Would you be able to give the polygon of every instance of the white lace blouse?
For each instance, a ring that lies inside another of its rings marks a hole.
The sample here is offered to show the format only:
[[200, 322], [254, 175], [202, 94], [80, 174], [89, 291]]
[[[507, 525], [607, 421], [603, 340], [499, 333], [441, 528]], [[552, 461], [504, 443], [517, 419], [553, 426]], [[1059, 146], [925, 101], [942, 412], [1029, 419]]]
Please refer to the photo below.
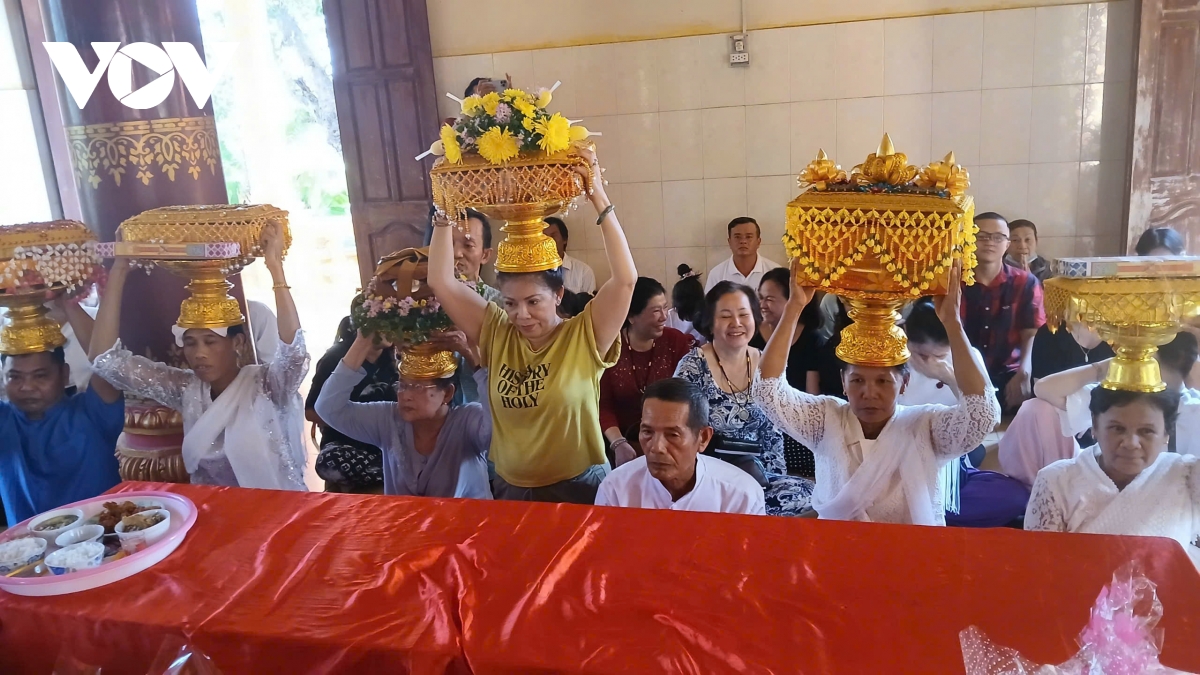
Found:
[[[758, 378], [753, 385], [753, 398], [780, 429], [812, 450], [816, 461], [816, 483], [814, 505], [829, 502], [838, 494], [863, 461], [863, 444], [854, 439], [862, 439], [861, 425], [845, 400], [830, 396], [815, 396], [794, 389], [782, 378]], [[990, 392], [985, 395], [965, 396], [954, 406], [932, 405], [900, 406], [874, 443], [866, 443], [868, 453], [906, 442], [915, 455], [911, 461], [922, 462], [922, 473], [933, 501], [934, 524], [945, 525], [945, 516], [939, 474], [940, 467], [975, 449], [994, 428], [1001, 415], [995, 397]], [[865, 514], [870, 521], [911, 524], [910, 510], [899, 475], [893, 475], [888, 486]]]
[[[280, 341], [274, 360], [266, 365], [244, 366], [256, 369], [257, 399], [265, 404], [253, 409], [274, 419], [263, 419], [260, 427], [269, 437], [269, 456], [273, 458], [282, 483], [293, 489], [305, 490], [303, 475], [307, 455], [303, 438], [303, 402], [299, 395], [299, 388], [308, 370], [309, 358], [302, 330], [298, 331], [291, 345]], [[119, 341], [113, 348], [97, 357], [93, 365], [94, 371], [117, 388], [179, 411], [183, 417], [185, 439], [199, 418], [214, 405], [210, 387], [190, 370], [176, 368], [130, 353]], [[216, 441], [191, 475], [192, 483], [232, 486], [239, 485], [226, 453], [237, 449], [226, 448], [223, 439]]]
[[1179, 542], [1200, 567], [1200, 555], [1197, 540], [1200, 536], [1200, 459], [1194, 456], [1165, 452], [1123, 489], [1118, 489], [1097, 461], [1099, 446], [1091, 446], [1071, 459], [1057, 461], [1042, 469], [1035, 480], [1025, 519], [1025, 530], [1167, 537]]

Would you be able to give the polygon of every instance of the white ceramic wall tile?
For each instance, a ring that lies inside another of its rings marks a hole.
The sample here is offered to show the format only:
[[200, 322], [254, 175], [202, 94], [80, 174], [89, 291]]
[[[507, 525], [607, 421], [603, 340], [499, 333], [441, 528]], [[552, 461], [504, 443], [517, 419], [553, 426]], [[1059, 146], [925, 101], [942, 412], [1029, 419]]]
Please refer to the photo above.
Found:
[[929, 93], [932, 89], [934, 17], [914, 17], [899, 19], [889, 19], [884, 22], [884, 42], [886, 57], [884, 65], [884, 94], [889, 95]]
[[1105, 82], [1102, 124], [1101, 160], [1123, 160], [1128, 157], [1130, 150], [1130, 133], [1133, 110], [1132, 91], [1133, 85], [1130, 81]]
[[643, 113], [618, 116], [618, 130], [622, 168], [621, 175], [622, 182], [637, 183], [661, 180], [660, 133], [659, 113]]
[[[525, 50], [520, 51], [497, 53], [493, 54], [493, 66], [492, 77], [497, 79], [508, 78], [514, 86], [522, 88], [535, 89], [543, 83], [535, 81], [535, 76], [531, 51]], [[550, 82], [544, 86], [550, 86], [554, 82]]]
[[745, 105], [753, 105], [773, 103], [785, 103], [790, 101], [790, 87], [791, 77], [789, 55], [791, 29], [773, 29], [760, 31], [750, 31], [747, 40], [747, 48], [751, 55], [750, 65], [745, 69]]
[[716, 266], [727, 259], [732, 255], [727, 247], [723, 248], [711, 246], [707, 248], [707, 263], [705, 273], [701, 278], [702, 282], [706, 284], [709, 276], [708, 272]]
[[657, 50], [657, 71], [659, 95], [659, 107], [661, 111], [687, 110], [700, 109], [703, 104], [702, 98], [703, 90], [698, 84], [704, 81], [701, 62], [699, 57], [700, 39], [696, 37], [687, 37], [661, 40], [654, 43]]
[[587, 116], [584, 123], [589, 130], [595, 132], [601, 132], [601, 136], [594, 139], [597, 148], [598, 158], [605, 171], [604, 175], [606, 179], [615, 184], [623, 182], [623, 164], [621, 156], [622, 144], [618, 116]]
[[1084, 104], [1083, 97], [1083, 85], [1064, 85], [1033, 88], [1031, 102], [1032, 114], [1030, 134], [1030, 162], [1050, 162], [1078, 161], [1080, 156], [1080, 138]]
[[697, 37], [698, 58], [701, 69], [701, 79], [699, 83], [702, 105], [707, 108], [725, 106], [739, 106], [745, 104], [745, 78], [746, 68], [730, 66], [728, 56], [731, 42], [726, 34], [716, 34]]
[[877, 149], [884, 132], [884, 99], [880, 97], [855, 99], [842, 99], [837, 101], [837, 150], [832, 159], [847, 169], [865, 160], [868, 155]]
[[729, 255], [727, 247], [727, 225], [733, 218], [746, 215], [747, 205], [746, 178], [725, 178], [721, 179], [705, 179], [704, 184], [705, 214], [705, 227], [708, 247], [725, 248], [725, 256]]
[[1088, 5], [1068, 5], [1036, 8], [1037, 24], [1034, 57], [1034, 85], [1074, 84], [1083, 83], [1087, 48]]
[[[836, 133], [837, 115], [837, 102], [833, 100], [799, 102], [791, 104], [791, 172], [798, 175], [815, 157], [818, 151], [823, 149], [831, 157], [837, 153], [837, 137]], [[832, 158], [836, 161], [842, 161], [836, 157]]]
[[614, 65], [616, 53], [615, 45], [609, 44], [576, 46], [577, 54], [576, 76], [578, 80], [575, 91], [577, 114], [583, 117], [618, 114], [616, 72]]
[[578, 52], [577, 48], [553, 48], [555, 49], [533, 50], [532, 56], [534, 84], [539, 87], [553, 87], [555, 81], [563, 83], [553, 94], [552, 101], [548, 109], [554, 112], [559, 112], [570, 118], [579, 117], [576, 102], [578, 91], [588, 84], [577, 77]]
[[603, 249], [592, 249], [585, 252], [581, 259], [593, 269], [598, 288], [604, 284], [611, 276], [611, 272], [606, 253]]
[[[578, 227], [572, 227], [571, 231], [573, 236], [572, 240], [577, 247], [581, 245], [577, 240], [579, 231], [584, 232], [586, 239], [582, 243], [589, 249], [595, 249], [603, 252], [604, 248], [603, 233], [601, 228], [595, 225], [596, 211], [590, 204], [581, 199], [579, 209], [572, 214], [581, 221]], [[621, 209], [618, 218], [624, 228], [628, 228], [628, 217], [623, 206], [626, 201], [627, 184], [611, 184], [605, 187], [610, 201]], [[569, 221], [569, 225], [574, 225], [574, 221]]]
[[936, 93], [931, 95], [932, 123], [930, 157], [942, 158], [947, 153], [953, 151], [957, 161], [973, 172], [979, 161], [981, 110], [981, 91], [976, 91]]
[[1078, 249], [1079, 242], [1076, 237], [1062, 236], [1039, 236], [1039, 254], [1050, 259], [1073, 256], [1087, 256], [1083, 252]]
[[615, 45], [616, 90], [617, 96], [617, 113], [624, 114], [654, 112], [659, 111], [659, 93], [655, 43], [648, 41], [619, 43]]
[[704, 177], [703, 131], [703, 113], [699, 110], [681, 110], [659, 113], [662, 179], [670, 181], [692, 179], [700, 179]]
[[738, 106], [725, 108], [711, 108], [703, 110], [704, 178], [714, 178], [737, 177], [745, 175], [746, 122], [745, 107]]
[[781, 266], [785, 266], [789, 264], [789, 259], [780, 238], [769, 241], [764, 237], [759, 253], [759, 255]]
[[790, 89], [792, 101], [807, 101], [833, 99], [837, 97], [837, 74], [835, 66], [837, 59], [835, 26], [830, 24], [798, 27], [789, 31], [789, 55], [791, 84]]
[[1106, 86], [1102, 83], [1084, 85], [1084, 97], [1081, 130], [1081, 139], [1080, 160], [1085, 161], [1099, 160], [1101, 156], [1101, 151], [1103, 127], [1103, 115]]
[[1125, 205], [1130, 192], [1129, 186], [1128, 165], [1123, 161], [1102, 161], [1099, 168], [1098, 193], [1096, 207], [1096, 221], [1095, 230], [1097, 234], [1117, 238], [1121, 237], [1122, 223]]
[[[576, 252], [604, 246], [599, 227], [595, 227], [596, 212], [585, 199], [581, 198], [578, 202], [578, 208], [567, 210], [557, 215], [564, 220], [569, 230], [571, 237], [568, 243], [568, 251], [574, 256]], [[504, 235], [497, 230], [504, 223], [497, 221], [493, 221], [493, 234], [495, 242], [501, 241]], [[608, 190], [610, 199], [614, 199], [620, 194], [614, 194], [612, 188]]]
[[664, 258], [665, 278], [659, 279], [670, 294], [678, 280], [677, 269], [679, 264], [688, 264], [693, 270], [707, 273], [707, 249], [703, 247], [676, 247], [664, 249]]
[[890, 96], [884, 98], [884, 128], [891, 138], [897, 150], [906, 154], [911, 164], [923, 166], [929, 163], [930, 157], [932, 118], [930, 94], [912, 94], [914, 95]]
[[1031, 88], [986, 90], [981, 93], [981, 134], [979, 161], [980, 165], [1028, 163], [1029, 158], [1032, 94]]
[[631, 247], [635, 249], [660, 248], [664, 246], [664, 216], [661, 182], [627, 183], [622, 189], [621, 218], [623, 227]]
[[756, 219], [760, 226], [764, 243], [779, 243], [783, 236], [786, 218], [786, 206], [798, 193], [795, 176], [790, 175], [751, 177], [747, 178], [747, 215]]
[[1027, 212], [1029, 183], [1029, 165], [1024, 164], [1016, 165], [995, 165], [970, 168], [971, 184], [970, 192], [974, 196], [976, 213], [992, 211], [1011, 219], [1023, 218]]
[[966, 13], [934, 16], [934, 36], [932, 86], [934, 92], [971, 90], [981, 88], [983, 48], [983, 13]]
[[652, 249], [636, 249], [631, 252], [639, 276], [652, 278], [657, 280], [661, 283], [668, 279], [666, 275], [664, 248], [656, 248]]
[[1035, 32], [1035, 11], [1031, 8], [985, 12], [984, 18], [984, 43], [982, 73], [982, 87], [988, 89], [1032, 86], [1033, 81], [1033, 71]]
[[1074, 227], [1077, 209], [1079, 170], [1077, 161], [1066, 163], [1036, 164], [1029, 165], [1029, 194], [1026, 218], [1036, 223], [1040, 233], [1044, 232], [1046, 236], [1076, 236]]
[[835, 63], [836, 82], [835, 89], [838, 99], [882, 96], [885, 92], [884, 87], [884, 21], [863, 21], [859, 22], [835, 24], [835, 49], [838, 57]]
[[1086, 161], [1079, 163], [1079, 173], [1077, 193], [1077, 209], [1075, 221], [1075, 235], [1080, 236], [1098, 235], [1097, 211], [1099, 198], [1100, 166], [1100, 161]]
[[764, 176], [784, 174], [791, 171], [791, 154], [790, 143], [791, 137], [790, 104], [786, 103], [751, 106], [745, 107], [746, 141], [745, 160], [747, 176]]
[[493, 71], [493, 54], [480, 54], [464, 56], [440, 57], [434, 59], [435, 81], [440, 117], [456, 117], [460, 111], [459, 105], [444, 95], [448, 92], [461, 97], [467, 85], [476, 77], [490, 77]]
[[1107, 4], [1107, 34], [1105, 58], [1105, 82], [1123, 82], [1135, 79], [1134, 67], [1136, 54], [1138, 18], [1137, 13], [1140, 3], [1136, 3], [1132, 0], [1121, 0]]
[[671, 246], [690, 247], [707, 246], [704, 180], [687, 180], [685, 181], [666, 181], [662, 183], [662, 199], [665, 242]]
[[1108, 3], [1093, 3], [1088, 6], [1088, 17], [1087, 40], [1085, 59], [1085, 82], [1090, 83], [1104, 82], [1105, 74], [1108, 25]]

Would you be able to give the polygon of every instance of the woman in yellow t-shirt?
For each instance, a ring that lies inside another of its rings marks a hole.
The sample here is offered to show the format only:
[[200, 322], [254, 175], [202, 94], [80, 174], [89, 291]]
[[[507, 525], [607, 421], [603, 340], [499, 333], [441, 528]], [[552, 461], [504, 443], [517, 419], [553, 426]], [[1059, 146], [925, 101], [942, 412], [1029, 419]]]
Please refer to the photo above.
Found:
[[562, 268], [541, 272], [496, 274], [503, 301], [497, 307], [454, 278], [453, 235], [445, 218], [437, 218], [430, 248], [429, 283], [451, 319], [480, 350], [480, 366], [489, 369], [488, 396], [494, 428], [489, 454], [497, 473], [492, 486], [496, 499], [592, 504], [601, 481], [609, 471], [599, 419], [599, 381], [604, 370], [616, 363], [621, 348], [618, 339], [638, 276], [627, 241], [605, 191], [595, 153], [582, 149], [594, 188], [590, 199], [598, 214], [611, 275], [580, 315], [563, 321], [556, 311], [564, 292]]

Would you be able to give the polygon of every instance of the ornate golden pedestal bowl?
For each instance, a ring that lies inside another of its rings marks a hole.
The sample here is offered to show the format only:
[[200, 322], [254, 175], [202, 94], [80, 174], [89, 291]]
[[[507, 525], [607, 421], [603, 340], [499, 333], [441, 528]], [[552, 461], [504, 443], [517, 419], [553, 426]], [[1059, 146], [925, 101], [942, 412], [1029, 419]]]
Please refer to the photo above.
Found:
[[461, 163], [455, 164], [439, 159], [430, 172], [434, 203], [453, 220], [462, 221], [468, 208], [475, 209], [490, 217], [507, 221], [502, 230], [508, 236], [498, 245], [496, 269], [500, 272], [530, 272], [554, 269], [562, 265], [554, 242], [543, 234], [545, 217], [564, 211], [589, 188], [575, 168], [588, 166], [586, 160], [570, 151], [547, 156], [541, 153], [520, 156], [504, 164], [492, 165], [478, 155], [464, 155]]
[[1054, 331], [1064, 323], [1081, 322], [1092, 328], [1113, 347], [1115, 355], [1102, 386], [1106, 388], [1146, 392], [1165, 390], [1158, 363], [1153, 357], [1158, 347], [1173, 340], [1185, 321], [1200, 315], [1200, 276], [1143, 278], [1129, 277], [1088, 277], [1078, 278], [1056, 277], [1044, 282], [1047, 323]]
[[183, 422], [179, 412], [160, 406], [156, 402], [128, 399], [126, 403], [125, 424], [124, 430], [117, 442], [116, 454], [119, 462], [119, 471], [123, 480], [183, 483], [191, 482], [182, 458]]
[[85, 225], [76, 221], [63, 220], [10, 226], [0, 228], [0, 306], [8, 308], [8, 319], [0, 332], [0, 353], [19, 355], [52, 350], [65, 344], [60, 325], [47, 316], [46, 302], [64, 294], [83, 288], [100, 277], [100, 261], [94, 250], [95, 236]]
[[905, 334], [897, 325], [900, 307], [920, 296], [945, 294], [954, 260], [962, 260], [966, 282], [973, 283], [974, 249], [973, 199], [964, 192], [969, 183], [966, 172], [954, 162], [953, 153], [921, 170], [908, 164], [905, 154], [896, 152], [886, 134], [878, 151], [847, 175], [821, 152], [799, 177], [802, 193], [787, 206], [787, 226], [784, 243], [790, 258], [799, 258], [801, 278], [809, 284], [846, 299], [852, 324], [844, 330], [836, 354], [847, 363], [883, 367], [905, 363], [909, 357]]

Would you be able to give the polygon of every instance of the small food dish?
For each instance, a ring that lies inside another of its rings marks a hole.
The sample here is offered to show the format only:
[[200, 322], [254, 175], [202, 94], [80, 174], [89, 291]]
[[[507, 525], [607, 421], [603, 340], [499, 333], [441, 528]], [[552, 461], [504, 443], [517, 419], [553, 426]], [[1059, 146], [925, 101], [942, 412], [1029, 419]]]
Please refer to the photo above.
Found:
[[115, 533], [115, 528], [124, 517], [145, 511], [164, 508], [159, 500], [143, 499], [137, 499], [130, 501], [113, 502], [109, 501], [103, 503], [103, 509], [96, 517], [96, 522], [104, 527], [107, 534]]
[[120, 539], [121, 545], [125, 552], [131, 555], [148, 547], [163, 537], [168, 531], [170, 527], [170, 511], [163, 509], [156, 509], [126, 516], [115, 526], [115, 530]]
[[57, 537], [54, 542], [56, 546], [63, 548], [75, 544], [99, 540], [104, 534], [104, 528], [96, 524], [86, 524], [66, 531]]
[[0, 575], [7, 575], [17, 570], [32, 564], [42, 557], [48, 543], [40, 537], [25, 537], [0, 543]]
[[82, 570], [98, 567], [103, 560], [104, 546], [100, 542], [91, 541], [71, 545], [48, 554], [45, 559], [45, 564], [54, 575], [61, 575]]
[[54, 541], [61, 534], [83, 524], [83, 511], [77, 508], [65, 508], [47, 512], [31, 520], [27, 528], [30, 533], [45, 540], [48, 544]]

